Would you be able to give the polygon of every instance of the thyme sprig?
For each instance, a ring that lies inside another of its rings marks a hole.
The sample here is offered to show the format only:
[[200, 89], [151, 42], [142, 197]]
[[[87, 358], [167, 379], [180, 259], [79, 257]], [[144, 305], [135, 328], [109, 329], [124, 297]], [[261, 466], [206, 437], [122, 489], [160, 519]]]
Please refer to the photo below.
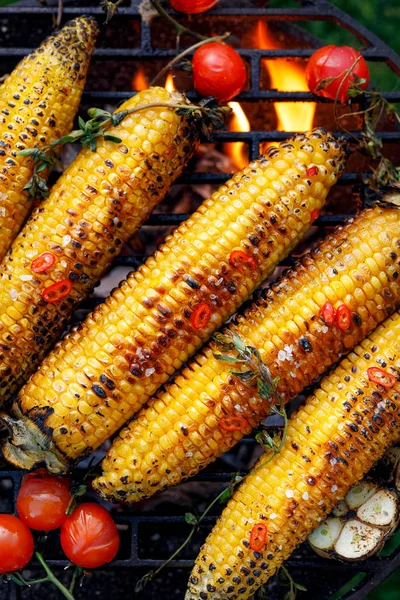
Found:
[[28, 190], [31, 198], [44, 198], [48, 196], [49, 192], [45, 179], [39, 174], [46, 169], [50, 170], [60, 163], [56, 153], [59, 146], [79, 141], [83, 147], [89, 147], [92, 151], [96, 151], [96, 143], [99, 138], [115, 143], [119, 143], [123, 140], [117, 136], [106, 133], [109, 127], [119, 125], [128, 115], [152, 108], [174, 108], [179, 115], [186, 115], [189, 121], [198, 127], [201, 133], [206, 139], [210, 139], [210, 133], [213, 128], [224, 129], [224, 116], [232, 110], [227, 106], [216, 106], [213, 98], [201, 100], [197, 105], [163, 102], [155, 102], [134, 107], [113, 113], [97, 108], [90, 108], [87, 113], [90, 118], [86, 121], [79, 116], [78, 122], [79, 128], [45, 146], [41, 149], [31, 148], [20, 151], [19, 155], [33, 158], [34, 164], [34, 174], [23, 189]]
[[118, 12], [118, 7], [122, 4], [124, 0], [115, 0], [117, 1], [113, 2], [110, 0], [104, 0], [100, 3], [101, 9], [105, 12], [106, 16], [105, 24], [108, 24], [116, 13]]
[[[279, 393], [276, 386], [278, 378], [272, 378], [269, 368], [263, 362], [259, 351], [252, 346], [246, 345], [240, 336], [231, 332], [224, 334], [215, 334], [214, 339], [219, 348], [224, 353], [214, 353], [215, 357], [222, 362], [228, 363], [241, 369], [229, 371], [245, 383], [257, 386], [258, 393], [266, 400], [270, 402], [275, 401], [275, 405], [271, 407], [271, 413], [279, 414], [284, 420], [283, 431], [277, 442], [277, 436], [272, 437], [265, 430], [256, 435], [256, 439], [270, 454], [253, 469], [252, 473], [256, 472], [267, 465], [281, 450], [285, 442], [288, 424], [283, 398]], [[190, 541], [204, 519], [210, 511], [217, 503], [224, 504], [231, 498], [234, 492], [247, 476], [243, 476], [239, 473], [234, 473], [228, 486], [217, 495], [198, 518], [194, 513], [185, 513], [185, 522], [193, 527], [187, 537], [181, 545], [157, 570], [148, 572], [136, 583], [135, 593], [141, 592], [149, 582], [183, 550]]]

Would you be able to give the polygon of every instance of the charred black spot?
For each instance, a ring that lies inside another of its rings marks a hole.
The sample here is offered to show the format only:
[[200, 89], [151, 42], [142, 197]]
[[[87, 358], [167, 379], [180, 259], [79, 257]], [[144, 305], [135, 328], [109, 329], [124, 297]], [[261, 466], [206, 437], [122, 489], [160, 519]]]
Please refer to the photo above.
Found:
[[311, 352], [312, 350], [312, 345], [310, 341], [305, 337], [301, 337], [303, 338], [300, 338], [299, 342], [302, 348], [307, 352]]
[[115, 388], [115, 383], [109, 378], [104, 374], [101, 374], [100, 377], [100, 382], [104, 384], [109, 390], [114, 390]]
[[92, 391], [99, 397], [103, 399], [104, 399], [108, 396], [107, 395], [105, 391], [102, 387], [97, 384], [93, 384], [92, 387]]

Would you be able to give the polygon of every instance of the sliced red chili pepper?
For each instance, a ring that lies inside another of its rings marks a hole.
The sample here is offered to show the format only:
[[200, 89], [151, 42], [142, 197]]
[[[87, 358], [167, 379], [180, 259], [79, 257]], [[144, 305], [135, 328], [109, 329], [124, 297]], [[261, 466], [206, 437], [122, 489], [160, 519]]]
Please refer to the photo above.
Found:
[[67, 280], [62, 280], [50, 286], [43, 290], [42, 295], [43, 300], [49, 303], [53, 303], [59, 301], [70, 293], [72, 289], [72, 285], [71, 281]]
[[336, 312], [332, 304], [326, 302], [322, 308], [321, 313], [322, 318], [326, 325], [331, 325], [335, 322]]
[[316, 166], [312, 166], [308, 168], [307, 173], [306, 173], [308, 177], [310, 177], [314, 176], [318, 174], [318, 167]]
[[44, 252], [34, 260], [31, 264], [31, 270], [36, 273], [40, 273], [45, 271], [51, 267], [56, 261], [56, 257], [50, 252]]
[[242, 431], [248, 427], [248, 421], [244, 418], [239, 416], [230, 417], [222, 418], [219, 423], [220, 427], [226, 431]]
[[229, 255], [229, 260], [230, 264], [240, 272], [243, 273], [245, 269], [242, 267], [247, 267], [252, 271], [257, 268], [257, 264], [254, 258], [250, 256], [244, 252], [240, 250], [235, 250]]
[[250, 538], [250, 548], [254, 551], [258, 552], [262, 551], [265, 546], [267, 534], [267, 528], [265, 524], [261, 523], [256, 523], [253, 527], [251, 531]]
[[207, 326], [210, 320], [212, 313], [212, 309], [209, 305], [205, 303], [201, 303], [196, 307], [191, 316], [191, 323], [194, 328], [200, 330]]
[[318, 209], [314, 209], [311, 213], [311, 221], [314, 222], [319, 216], [319, 211]]
[[369, 380], [382, 386], [387, 389], [389, 389], [393, 387], [397, 380], [395, 376], [385, 371], [378, 367], [371, 367], [367, 369], [367, 372]]
[[339, 329], [344, 330], [348, 329], [351, 323], [351, 313], [349, 309], [346, 305], [342, 304], [337, 308], [336, 313], [335, 320], [337, 325]]

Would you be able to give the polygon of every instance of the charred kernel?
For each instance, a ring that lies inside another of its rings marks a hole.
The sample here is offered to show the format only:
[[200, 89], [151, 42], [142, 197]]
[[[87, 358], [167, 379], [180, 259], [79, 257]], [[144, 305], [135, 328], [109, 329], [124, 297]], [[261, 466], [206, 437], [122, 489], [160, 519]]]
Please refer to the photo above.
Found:
[[360, 316], [356, 313], [353, 313], [352, 315], [354, 323], [359, 327], [362, 326], [362, 320]]
[[104, 384], [110, 390], [116, 389], [115, 388], [115, 383], [109, 378], [104, 374], [101, 374], [100, 377], [100, 382]]
[[60, 429], [60, 433], [62, 434], [66, 434], [68, 433], [68, 429], [65, 427], [61, 427]]
[[188, 276], [184, 276], [184, 281], [193, 289], [199, 289], [200, 286], [198, 282], [193, 279], [192, 277]]
[[310, 476], [306, 479], [306, 481], [308, 485], [313, 486], [316, 484], [316, 481], [314, 477]]
[[300, 346], [307, 352], [311, 352], [312, 350], [312, 345], [310, 341], [306, 337], [302, 337], [299, 341]]
[[211, 571], [212, 571], [216, 569], [216, 568], [215, 564], [211, 563], [210, 562], [209, 569]]
[[99, 397], [103, 399], [104, 399], [108, 396], [107, 395], [105, 391], [102, 387], [97, 384], [93, 384], [92, 387], [92, 391]]

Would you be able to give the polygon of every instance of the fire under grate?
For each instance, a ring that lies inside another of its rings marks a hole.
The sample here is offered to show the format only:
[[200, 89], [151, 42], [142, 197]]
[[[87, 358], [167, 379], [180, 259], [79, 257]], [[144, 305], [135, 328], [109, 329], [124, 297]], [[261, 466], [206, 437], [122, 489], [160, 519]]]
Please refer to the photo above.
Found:
[[[120, 527], [122, 541], [121, 550], [114, 562], [85, 580], [83, 587], [76, 590], [76, 598], [99, 597], [133, 597], [134, 582], [148, 570], [157, 568], [181, 543], [190, 530], [184, 519], [184, 512], [201, 511], [230, 480], [234, 472], [246, 469], [256, 455], [256, 445], [253, 439], [244, 439], [237, 447], [190, 481], [132, 508], [113, 507], [113, 515]], [[116, 73], [127, 64], [165, 65], [176, 53], [172, 43], [158, 48], [154, 35], [154, 21], [143, 20], [139, 8], [140, 0], [127, 0], [102, 35], [95, 53], [88, 85], [82, 100], [82, 116], [89, 106], [114, 107], [132, 95], [131, 87], [115, 79], [111, 89], [100, 89], [96, 77], [104, 65], [112, 65]], [[386, 64], [389, 69], [400, 75], [400, 58], [385, 44], [359, 23], [324, 0], [303, 0], [294, 8], [266, 8], [267, 3], [260, 0], [220, 0], [219, 4], [208, 13], [205, 22], [208, 32], [223, 26], [223, 31], [235, 29], [235, 23], [256, 23], [259, 19], [272, 25], [283, 23], [291, 33], [298, 31], [296, 23], [322, 20], [350, 31], [366, 48], [361, 52], [367, 60]], [[344, 564], [319, 558], [304, 543], [287, 564], [295, 580], [305, 585], [309, 591], [299, 593], [299, 599], [327, 600], [330, 595], [360, 572], [365, 573], [365, 577], [341, 597], [346, 600], [361, 600], [400, 566], [400, 547], [390, 557], [372, 558], [360, 564]], [[57, 12], [57, 0], [51, 0], [46, 8], [34, 0], [26, 1], [0, 9], [0, 75], [8, 72], [52, 30], [53, 19]], [[277, 50], [238, 49], [248, 66], [249, 85], [236, 100], [249, 105], [259, 102], [268, 104], [282, 102], [318, 102], [318, 106], [330, 103], [323, 99], [317, 99], [308, 92], [283, 92], [266, 88], [262, 83], [263, 59], [307, 59], [322, 42], [300, 29], [301, 47], [282, 48]], [[137, 598], [156, 599], [162, 594], [168, 600], [183, 598], [188, 574], [199, 547], [214, 522], [215, 515], [206, 518], [192, 545], [140, 594]], [[215, 135], [216, 145], [241, 141], [248, 145], [250, 161], [258, 156], [263, 144], [283, 140], [291, 133], [258, 129], [248, 132], [223, 131]], [[0, 473], [0, 512], [12, 512], [23, 472], [3, 469]], [[356, 163], [340, 179], [337, 189], [349, 194], [355, 191], [360, 205], [364, 206], [367, 195], [365, 181], [368, 176]], [[45, 595], [46, 599], [59, 598], [60, 594], [48, 587], [21, 588], [10, 584], [0, 587], [0, 600], [33, 600]], [[93, 14], [101, 24], [105, 18], [97, 0], [64, 0], [63, 22], [80, 14]], [[177, 182], [178, 186], [219, 185], [228, 179], [229, 174], [216, 171], [198, 172], [188, 169]], [[335, 225], [343, 223], [354, 211], [330, 205], [315, 223], [314, 238], [323, 235]], [[146, 225], [146, 231], [161, 230], [178, 225], [190, 215], [163, 211], [152, 215]], [[51, 537], [46, 552], [47, 561], [56, 569], [62, 570], [68, 563]], [[114, 267], [135, 268], [145, 259], [150, 250], [145, 248], [137, 254], [118, 257]], [[388, 148], [400, 141], [400, 131], [386, 130], [379, 134]], [[268, 584], [268, 599], [273, 600], [282, 598], [284, 591], [273, 578]], [[76, 321], [102, 299], [103, 285], [99, 294], [85, 303], [76, 316]], [[400, 102], [400, 91], [383, 93], [389, 102]], [[38, 576], [39, 565], [32, 565], [32, 576]], [[196, 93], [189, 91], [188, 96], [195, 99]]]

